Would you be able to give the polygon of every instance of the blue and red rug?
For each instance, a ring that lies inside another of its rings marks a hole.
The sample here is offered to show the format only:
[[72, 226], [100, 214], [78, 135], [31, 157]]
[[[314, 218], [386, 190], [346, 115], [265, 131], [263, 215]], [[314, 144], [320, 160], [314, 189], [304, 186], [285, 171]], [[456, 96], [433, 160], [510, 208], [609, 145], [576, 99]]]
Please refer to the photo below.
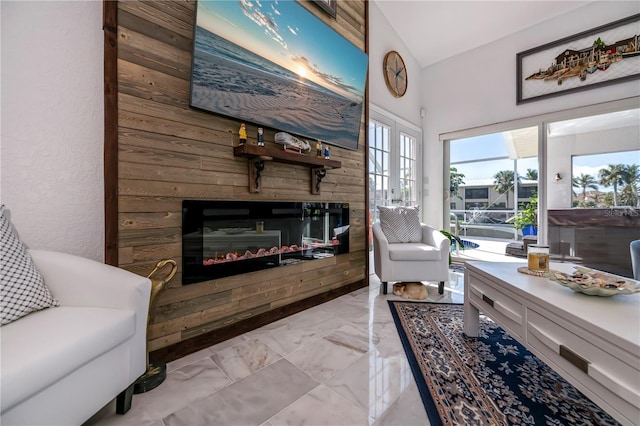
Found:
[[447, 425], [618, 425], [616, 421], [514, 339], [487, 317], [481, 316], [479, 338], [470, 338], [463, 334], [463, 305], [400, 301], [389, 301], [391, 311], [432, 426]]

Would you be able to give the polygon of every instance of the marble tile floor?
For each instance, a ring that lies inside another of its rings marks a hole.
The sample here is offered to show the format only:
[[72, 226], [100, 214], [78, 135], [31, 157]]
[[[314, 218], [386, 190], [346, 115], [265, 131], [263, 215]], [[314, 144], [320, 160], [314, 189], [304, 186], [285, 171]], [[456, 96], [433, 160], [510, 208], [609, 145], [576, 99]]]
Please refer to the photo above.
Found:
[[[387, 303], [388, 299], [400, 299], [390, 289], [387, 295], [379, 294], [380, 280], [372, 274], [369, 286], [169, 363], [166, 382], [154, 390], [134, 396], [131, 410], [125, 416], [115, 414], [115, 402], [110, 403], [87, 422], [85, 426], [125, 425], [130, 426], [262, 425], [266, 426], [287, 425], [429, 425], [428, 420]], [[452, 271], [443, 296], [437, 293], [437, 283], [428, 283], [428, 301], [463, 303], [463, 273]]]

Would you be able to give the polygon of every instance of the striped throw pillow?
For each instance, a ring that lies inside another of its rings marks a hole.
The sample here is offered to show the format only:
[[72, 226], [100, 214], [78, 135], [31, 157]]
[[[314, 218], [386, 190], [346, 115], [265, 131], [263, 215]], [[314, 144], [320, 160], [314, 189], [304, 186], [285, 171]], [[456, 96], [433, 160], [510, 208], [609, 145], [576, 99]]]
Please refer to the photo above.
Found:
[[379, 206], [381, 228], [390, 243], [422, 242], [422, 231], [418, 207], [389, 207]]

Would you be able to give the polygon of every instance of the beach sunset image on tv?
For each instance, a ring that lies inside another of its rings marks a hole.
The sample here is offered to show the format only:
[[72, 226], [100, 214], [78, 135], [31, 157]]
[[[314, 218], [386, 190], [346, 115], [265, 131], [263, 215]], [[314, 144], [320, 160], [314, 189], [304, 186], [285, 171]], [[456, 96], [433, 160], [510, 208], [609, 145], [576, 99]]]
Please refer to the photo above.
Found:
[[201, 1], [197, 3], [191, 83], [191, 106], [241, 120], [353, 150], [357, 149], [362, 117], [368, 60], [367, 55], [296, 2], [292, 0], [276, 1]]

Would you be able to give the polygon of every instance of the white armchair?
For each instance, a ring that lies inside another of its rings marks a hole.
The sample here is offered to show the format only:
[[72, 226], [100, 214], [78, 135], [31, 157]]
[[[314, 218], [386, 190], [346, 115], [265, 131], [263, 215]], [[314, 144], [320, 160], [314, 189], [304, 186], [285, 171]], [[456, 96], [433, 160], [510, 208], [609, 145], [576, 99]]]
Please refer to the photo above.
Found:
[[381, 294], [387, 294], [387, 282], [392, 281], [435, 281], [439, 282], [438, 290], [439, 294], [443, 294], [445, 281], [449, 280], [449, 249], [450, 243], [449, 239], [436, 229], [421, 223], [422, 233], [422, 241], [413, 243], [390, 243], [382, 230], [381, 224], [378, 222], [373, 224], [374, 254], [374, 264], [375, 272], [382, 282], [381, 287]]

